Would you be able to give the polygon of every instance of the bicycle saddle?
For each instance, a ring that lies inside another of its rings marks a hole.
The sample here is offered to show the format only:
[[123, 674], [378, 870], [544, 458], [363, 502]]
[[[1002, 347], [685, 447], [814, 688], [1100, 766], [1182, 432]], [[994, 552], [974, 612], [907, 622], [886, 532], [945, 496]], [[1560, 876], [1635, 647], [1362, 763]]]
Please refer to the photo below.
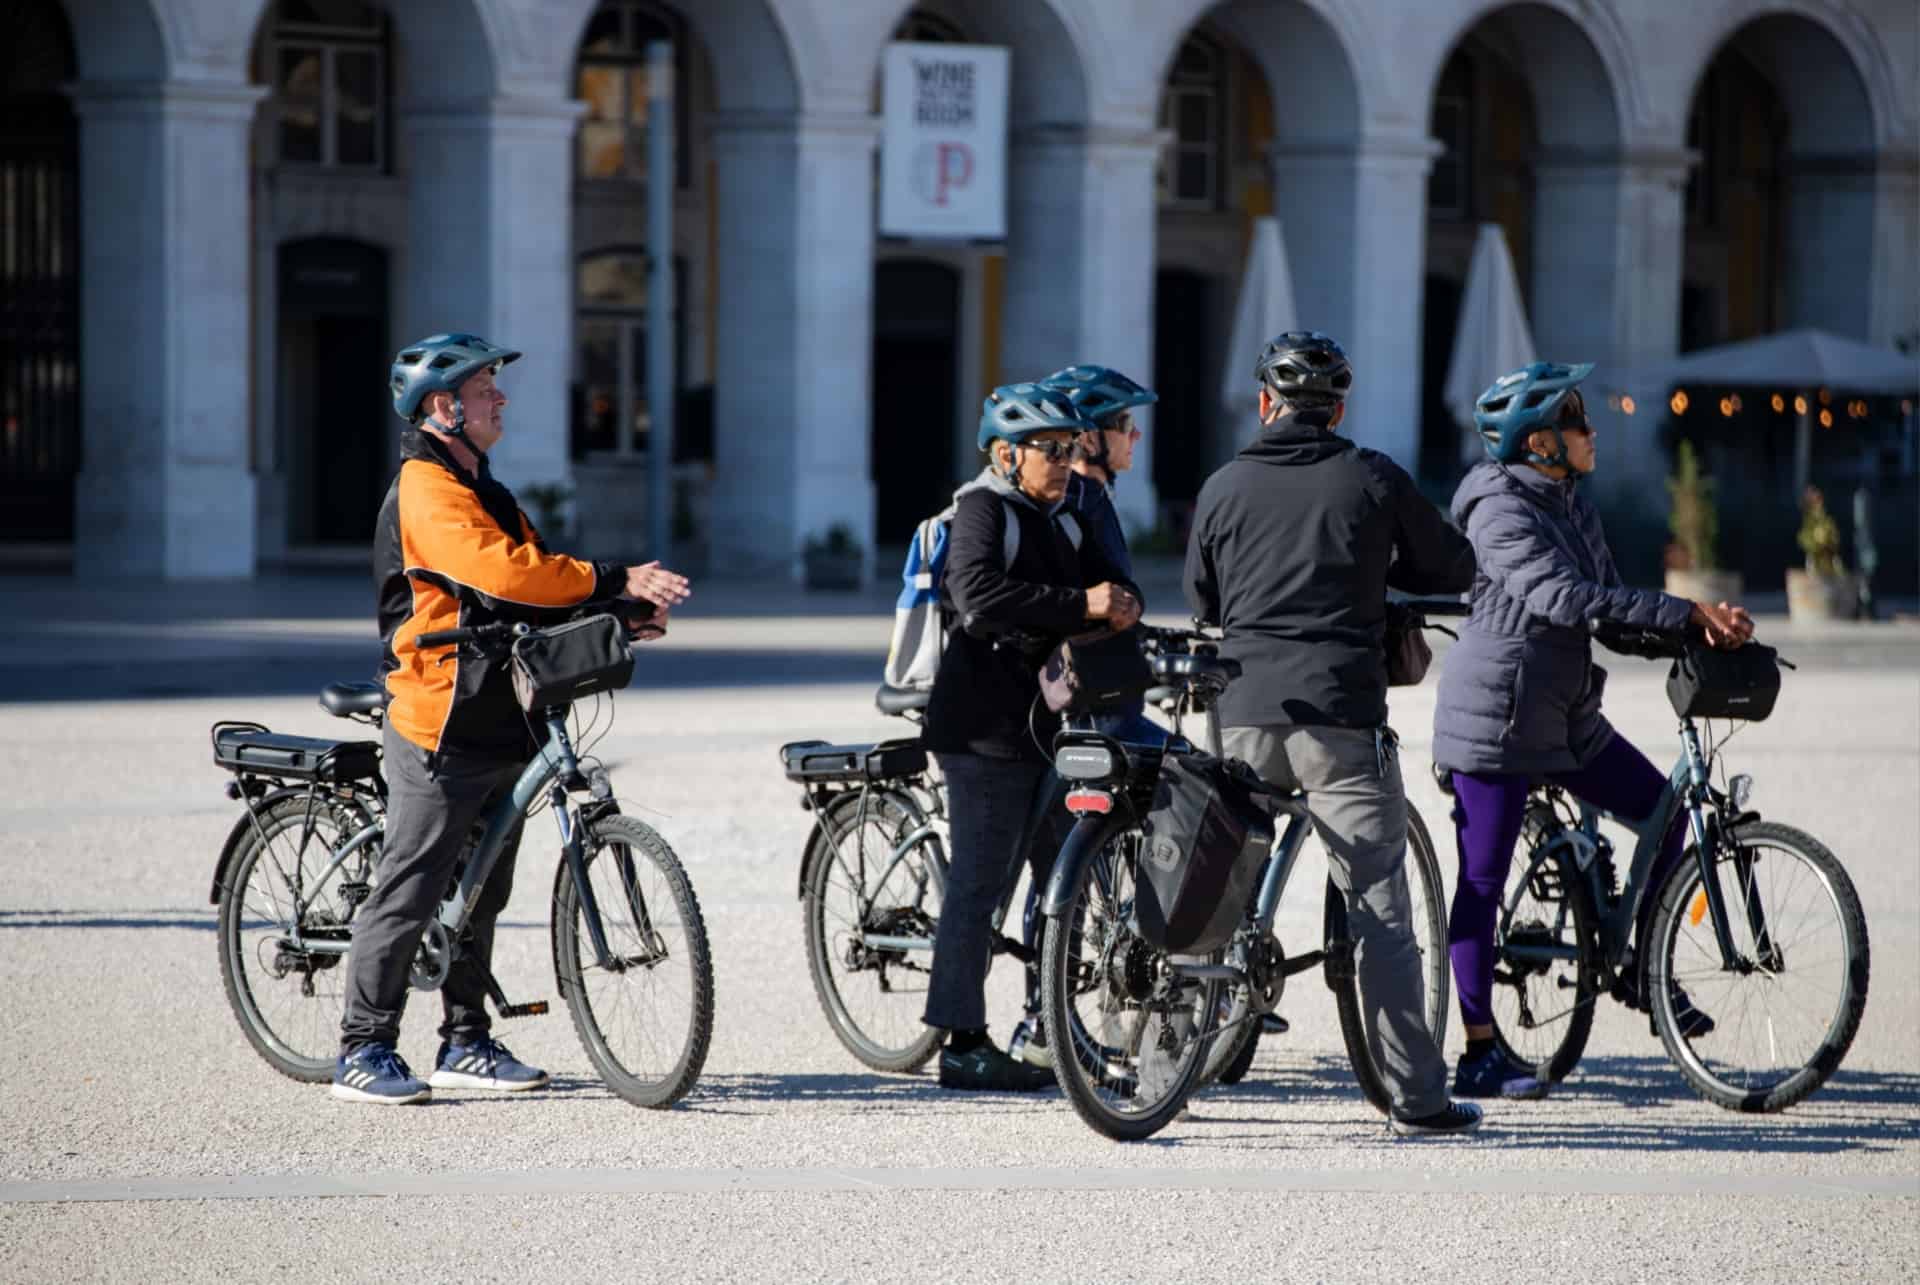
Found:
[[1164, 679], [1183, 680], [1196, 679], [1223, 687], [1242, 674], [1242, 664], [1235, 659], [1182, 653], [1152, 657], [1151, 663], [1154, 674]]
[[895, 716], [925, 709], [930, 699], [930, 691], [894, 687], [884, 684], [876, 692], [875, 703], [880, 712]]
[[388, 701], [388, 693], [382, 685], [368, 682], [349, 682], [328, 684], [320, 693], [320, 705], [329, 713], [338, 717], [369, 714], [384, 709]]

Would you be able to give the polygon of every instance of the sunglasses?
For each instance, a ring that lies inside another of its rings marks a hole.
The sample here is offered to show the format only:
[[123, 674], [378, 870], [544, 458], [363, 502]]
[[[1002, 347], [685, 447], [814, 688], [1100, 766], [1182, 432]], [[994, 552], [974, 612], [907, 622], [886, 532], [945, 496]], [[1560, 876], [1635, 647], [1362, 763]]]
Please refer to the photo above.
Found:
[[1071, 441], [1049, 440], [1031, 440], [1017, 444], [1022, 449], [1029, 449], [1037, 451], [1050, 463], [1058, 463], [1070, 461], [1074, 452], [1074, 445]]

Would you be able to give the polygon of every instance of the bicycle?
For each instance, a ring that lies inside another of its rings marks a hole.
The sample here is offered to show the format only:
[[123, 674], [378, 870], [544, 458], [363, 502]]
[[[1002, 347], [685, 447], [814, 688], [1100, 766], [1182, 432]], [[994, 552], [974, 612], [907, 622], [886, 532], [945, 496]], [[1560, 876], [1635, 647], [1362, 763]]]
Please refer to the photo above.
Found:
[[[1056, 739], [1056, 772], [1070, 783], [1065, 806], [1078, 818], [1046, 888], [1041, 973], [1045, 1021], [1049, 1031], [1074, 1031], [1070, 1056], [1055, 1052], [1056, 1073], [1077, 1114], [1093, 1129], [1119, 1141], [1146, 1138], [1167, 1125], [1206, 1078], [1236, 1063], [1283, 996], [1286, 978], [1320, 966], [1334, 994], [1347, 1053], [1367, 1100], [1384, 1113], [1392, 1104], [1367, 1042], [1343, 896], [1329, 878], [1320, 948], [1289, 958], [1273, 931], [1275, 913], [1312, 824], [1305, 795], [1273, 793], [1270, 805], [1288, 822], [1270, 850], [1241, 924], [1229, 945], [1205, 958], [1180, 957], [1152, 946], [1135, 932], [1132, 911], [1142, 847], [1141, 829], [1165, 755], [1205, 755], [1179, 734], [1160, 747], [1126, 744], [1095, 733], [1067, 730]], [[1203, 632], [1141, 627], [1176, 717], [1205, 714], [1214, 758], [1218, 756], [1217, 698], [1240, 674], [1239, 662], [1217, 655], [1218, 640]], [[1409, 863], [1422, 890], [1427, 1021], [1437, 1037], [1444, 1029], [1449, 987], [1445, 949], [1445, 907], [1437, 861], [1424, 825], [1409, 808]], [[1432, 604], [1435, 615], [1458, 604]]]
[[[1751, 775], [1726, 776], [1720, 748], [1683, 709], [1671, 690], [1682, 749], [1654, 815], [1644, 823], [1621, 822], [1638, 835], [1624, 885], [1618, 880], [1612, 843], [1599, 829], [1600, 813], [1547, 782], [1530, 789], [1519, 854], [1496, 920], [1495, 1037], [1510, 1055], [1543, 1080], [1562, 1081], [1576, 1065], [1589, 1039], [1596, 1001], [1604, 994], [1647, 1009], [1667, 1052], [1698, 1095], [1724, 1108], [1752, 1112], [1782, 1111], [1817, 1090], [1843, 1061], [1864, 1012], [1870, 971], [1865, 913], [1842, 865], [1818, 839], [1749, 811]], [[1595, 621], [1593, 637], [1613, 651], [1651, 659], [1678, 659], [1694, 645], [1686, 635]], [[1660, 887], [1647, 886], [1664, 837], [1683, 812], [1692, 841]], [[1835, 991], [1830, 1010], [1789, 1017], [1784, 1009], [1799, 995], [1818, 1005], [1815, 986]], [[1718, 1024], [1711, 1034], [1691, 1034], [1682, 994]], [[1631, 939], [1645, 897], [1656, 898], [1648, 945]], [[1814, 941], [1824, 922], [1831, 940]]]
[[[516, 823], [546, 807], [555, 818], [563, 851], [554, 876], [550, 934], [557, 984], [589, 1059], [612, 1091], [634, 1105], [664, 1108], [687, 1094], [704, 1066], [713, 1020], [713, 969], [698, 901], [679, 859], [656, 830], [621, 813], [607, 769], [576, 750], [565, 705], [532, 714], [547, 734], [509, 792], [478, 820], [437, 916], [429, 922], [409, 972], [414, 990], [436, 991], [467, 944], [467, 920]], [[323, 1083], [333, 1076], [354, 915], [374, 890], [388, 798], [379, 741], [342, 741], [275, 734], [259, 723], [224, 721], [211, 728], [215, 762], [234, 774], [226, 789], [247, 810], [230, 831], [216, 865], [209, 900], [218, 905], [219, 961], [228, 999], [248, 1040], [270, 1066], [298, 1082]], [[423, 647], [454, 645], [501, 651], [543, 636], [522, 623], [425, 632], [416, 641]], [[382, 724], [387, 692], [375, 683], [340, 683], [324, 688], [320, 703], [329, 713], [376, 727]], [[488, 994], [502, 1019], [543, 1015], [547, 1002], [509, 1003], [497, 979], [486, 977]], [[667, 1002], [679, 1016], [658, 1017]]]

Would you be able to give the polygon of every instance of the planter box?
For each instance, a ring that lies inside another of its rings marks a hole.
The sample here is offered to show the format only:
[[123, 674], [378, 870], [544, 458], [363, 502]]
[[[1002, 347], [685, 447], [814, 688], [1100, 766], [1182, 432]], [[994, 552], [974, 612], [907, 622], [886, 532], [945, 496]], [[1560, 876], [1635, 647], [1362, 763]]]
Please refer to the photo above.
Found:
[[1787, 592], [1790, 618], [1795, 621], [1824, 620], [1851, 620], [1857, 615], [1859, 602], [1857, 577], [1851, 575], [1831, 576], [1817, 575], [1804, 569], [1789, 569], [1786, 574]]
[[804, 553], [804, 586], [809, 590], [852, 591], [860, 589], [864, 582], [864, 556], [858, 551], [848, 553], [813, 550]]
[[1743, 578], [1739, 573], [1721, 570], [1706, 571], [1668, 569], [1665, 574], [1665, 590], [1668, 594], [1691, 601], [1717, 604], [1721, 602], [1738, 603], [1744, 592]]

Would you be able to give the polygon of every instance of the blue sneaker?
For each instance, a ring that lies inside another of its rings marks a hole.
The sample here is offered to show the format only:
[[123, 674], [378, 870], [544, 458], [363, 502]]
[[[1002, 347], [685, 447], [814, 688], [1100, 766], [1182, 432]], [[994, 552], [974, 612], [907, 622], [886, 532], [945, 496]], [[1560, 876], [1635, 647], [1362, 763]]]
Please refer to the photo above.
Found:
[[344, 1101], [392, 1105], [426, 1102], [432, 1095], [429, 1086], [414, 1077], [405, 1062], [390, 1045], [376, 1043], [363, 1046], [338, 1059], [331, 1087], [331, 1096]]
[[1515, 1062], [1497, 1045], [1476, 1057], [1463, 1053], [1457, 1063], [1453, 1094], [1461, 1098], [1496, 1098], [1535, 1100], [1546, 1097], [1550, 1090], [1550, 1083], [1537, 1077], [1524, 1066]]
[[505, 1046], [485, 1036], [475, 1043], [464, 1045], [442, 1044], [429, 1082], [433, 1088], [452, 1089], [474, 1089], [517, 1092], [546, 1087], [550, 1078], [545, 1071], [526, 1065], [515, 1058]]

